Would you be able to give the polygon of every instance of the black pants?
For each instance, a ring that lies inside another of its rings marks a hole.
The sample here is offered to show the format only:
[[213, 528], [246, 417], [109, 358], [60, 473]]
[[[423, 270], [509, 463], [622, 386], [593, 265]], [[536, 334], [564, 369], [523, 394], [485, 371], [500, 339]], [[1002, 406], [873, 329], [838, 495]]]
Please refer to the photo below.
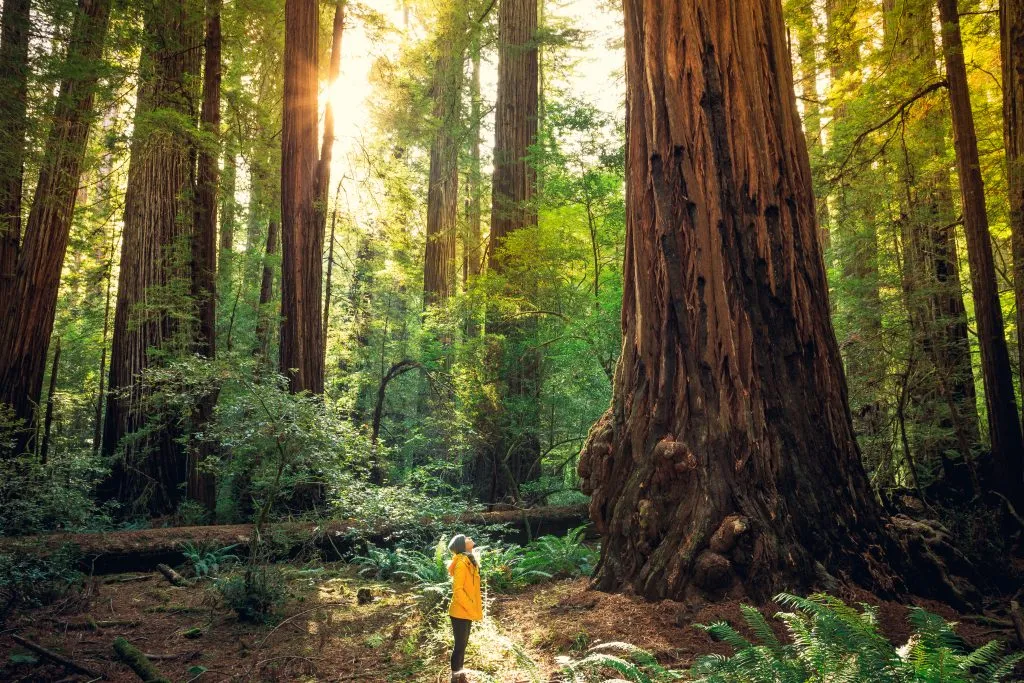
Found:
[[452, 672], [460, 671], [463, 668], [466, 648], [468, 644], [472, 624], [471, 620], [462, 619], [451, 617], [452, 626], [454, 635], [454, 646], [451, 658], [451, 668]]

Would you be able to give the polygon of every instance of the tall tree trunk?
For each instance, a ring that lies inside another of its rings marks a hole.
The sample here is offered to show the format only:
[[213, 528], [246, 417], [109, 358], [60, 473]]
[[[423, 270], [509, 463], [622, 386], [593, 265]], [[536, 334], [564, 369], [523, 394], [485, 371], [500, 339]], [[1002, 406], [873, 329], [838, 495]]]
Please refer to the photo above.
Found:
[[268, 225], [259, 299], [258, 318], [256, 327], [257, 347], [257, 354], [263, 358], [268, 360], [272, 343], [273, 317], [270, 305], [273, 300], [273, 289], [275, 265], [274, 261], [278, 252], [279, 226], [277, 220], [271, 220]]
[[462, 104], [461, 95], [464, 78], [464, 60], [468, 30], [464, 8], [452, 6], [439, 21], [439, 27], [435, 42], [435, 49], [438, 59], [434, 65], [431, 92], [433, 103], [433, 136], [431, 145], [428, 187], [425, 259], [424, 264], [424, 307], [442, 304], [454, 293], [459, 178], [458, 174], [459, 138], [456, 128], [460, 121]]
[[[198, 154], [195, 227], [192, 239], [192, 294], [198, 308], [198, 325], [195, 347], [197, 353], [208, 359], [216, 358], [217, 200], [218, 189], [220, 134], [221, 49], [221, 0], [207, 0], [204, 59], [203, 96], [200, 122], [203, 132], [210, 137], [202, 142]], [[191, 446], [188, 456], [187, 496], [212, 512], [216, 506], [216, 479], [203, 462], [210, 454], [209, 444], [199, 443]], [[217, 396], [211, 392], [197, 402], [195, 421], [199, 432], [211, 420]]]
[[[879, 283], [877, 230], [873, 213], [866, 198], [854, 187], [849, 173], [845, 171], [833, 191], [835, 216], [843, 218], [836, 221], [830, 238], [835, 248], [835, 257], [841, 265], [842, 277], [832, 285], [844, 293], [837, 300], [836, 311], [845, 323], [846, 333], [842, 348], [852, 396], [859, 409], [854, 413], [854, 425], [858, 433], [869, 438], [878, 435], [882, 428], [880, 402], [885, 366], [877, 360], [882, 344], [881, 305]], [[863, 32], [857, 22], [862, 0], [825, 0], [825, 13], [827, 28], [826, 54], [831, 81], [828, 101], [832, 107], [832, 154], [841, 158], [847, 155], [861, 124], [851, 118], [848, 102], [854, 96], [862, 81], [860, 52]]]
[[806, 147], [797, 117], [780, 0], [720, 3], [715, 0], [625, 0], [628, 101], [627, 222], [622, 356], [615, 375], [613, 406], [592, 430], [578, 468], [586, 491], [592, 495], [590, 510], [604, 541], [597, 581], [602, 590], [629, 586], [645, 597], [686, 599], [695, 593], [717, 596], [741, 587], [757, 599], [808, 586], [822, 568], [865, 584], [889, 585], [879, 511], [870, 490], [853, 434], [841, 361], [832, 327]]
[[[470, 152], [466, 200], [467, 208], [467, 220], [466, 233], [463, 242], [464, 271], [463, 275], [464, 287], [468, 290], [468, 285], [482, 274], [484, 259], [482, 228], [481, 124], [482, 112], [481, 83], [480, 27], [473, 28], [474, 35], [471, 47], [470, 112], [469, 128]], [[480, 335], [481, 322], [477, 316], [471, 313], [466, 325], [466, 335], [472, 339]]]
[[51, 365], [49, 386], [47, 395], [45, 419], [44, 421], [42, 441], [40, 449], [40, 460], [41, 464], [46, 465], [48, 461], [49, 448], [57, 382], [61, 352], [61, 343], [59, 335], [55, 340], [53, 357]]
[[[535, 141], [538, 129], [539, 70], [536, 42], [538, 22], [537, 0], [501, 0], [498, 21], [498, 83], [495, 110], [495, 138], [490, 239], [488, 255], [489, 271], [499, 276], [506, 275], [505, 241], [514, 231], [537, 226], [537, 211], [533, 201], [536, 188], [536, 171], [527, 159], [529, 148]], [[539, 356], [533, 344], [537, 322], [531, 317], [511, 322], [502, 321], [489, 312], [487, 332], [496, 336], [491, 348], [493, 367], [498, 368], [499, 401], [490, 417], [488, 451], [478, 459], [475, 486], [478, 497], [492, 502], [517, 495], [518, 485], [540, 475], [539, 404]]]
[[219, 182], [220, 196], [219, 245], [218, 278], [221, 284], [219, 295], [223, 297], [230, 296], [234, 274], [235, 255], [234, 251], [236, 214], [237, 156], [238, 151], [235, 136], [230, 130], [225, 130], [223, 157], [223, 171], [220, 175]]
[[1009, 197], [1011, 238], [1014, 272], [1014, 290], [1016, 306], [1016, 322], [1021, 388], [1024, 393], [1024, 0], [1000, 0], [1000, 14], [1003, 96], [1004, 133], [1007, 162], [1007, 178]]
[[1010, 363], [997, 287], [975, 128], [970, 99], [959, 24], [957, 0], [937, 0], [942, 28], [942, 41], [951, 107], [954, 137], [976, 320], [994, 465], [989, 485], [1004, 494], [1020, 509], [1024, 504], [1024, 441], [1016, 406]]
[[[333, 148], [336, 141], [334, 103], [329, 97], [325, 105], [324, 130], [316, 176], [316, 207], [319, 218], [321, 235], [326, 227], [327, 209]], [[330, 84], [335, 84], [340, 76], [342, 43], [344, 30], [345, 8], [345, 0], [338, 0], [335, 9], [332, 32], [332, 45], [328, 76]]]
[[0, 21], [0, 294], [6, 299], [5, 289], [14, 277], [21, 235], [22, 190], [27, 112], [28, 53], [30, 20], [30, 0], [4, 0], [2, 17]]
[[[919, 417], [938, 427], [922, 446], [925, 455], [942, 463], [950, 484], [955, 477], [970, 485], [963, 476], [963, 466], [970, 464], [971, 450], [979, 441], [978, 419], [967, 323], [954, 230], [956, 214], [953, 202], [951, 176], [947, 168], [934, 160], [945, 158], [948, 129], [948, 112], [943, 106], [922, 107], [920, 115], [908, 117], [906, 136], [914, 142], [897, 155], [902, 182], [901, 197], [904, 284], [911, 330], [911, 356], [931, 366], [931, 372], [921, 373], [922, 379], [916, 402], [925, 406], [926, 413]], [[889, 0], [887, 4], [886, 38], [893, 56], [921, 83], [938, 81], [931, 0]], [[962, 462], [959, 466], [949, 459], [946, 453], [960, 451]]]
[[[53, 113], [52, 126], [46, 146], [16, 270], [13, 277], [2, 290], [4, 297], [0, 305], [0, 403], [12, 404], [16, 415], [31, 427], [34, 410], [40, 398], [49, 342], [52, 335], [60, 281], [89, 133], [94, 116], [93, 102], [99, 71], [95, 65], [101, 58], [109, 21], [110, 0], [80, 0], [68, 48], [67, 74], [61, 83]], [[19, 447], [27, 447], [27, 439], [22, 438]], [[23, 433], [27, 436], [35, 431], [30, 428]]]
[[175, 510], [186, 478], [186, 461], [172, 425], [150, 424], [147, 404], [151, 392], [142, 375], [169, 353], [185, 353], [191, 348], [190, 334], [178, 310], [184, 305], [172, 292], [191, 286], [187, 255], [191, 242], [193, 211], [189, 188], [192, 153], [191, 134], [180, 129], [180, 117], [196, 120], [194, 83], [198, 74], [203, 10], [194, 0], [159, 0], [146, 7], [137, 105], [126, 191], [122, 247], [108, 385], [111, 395], [107, 404], [103, 443], [104, 454], [120, 454], [101, 493], [120, 500], [131, 510], [160, 514]]
[[323, 231], [316, 206], [318, 156], [317, 149], [318, 118], [317, 105], [318, 5], [316, 0], [285, 0], [284, 110], [283, 115], [281, 174], [282, 291], [280, 347], [280, 371], [289, 378], [291, 391], [322, 394], [324, 387], [324, 359], [321, 316]]

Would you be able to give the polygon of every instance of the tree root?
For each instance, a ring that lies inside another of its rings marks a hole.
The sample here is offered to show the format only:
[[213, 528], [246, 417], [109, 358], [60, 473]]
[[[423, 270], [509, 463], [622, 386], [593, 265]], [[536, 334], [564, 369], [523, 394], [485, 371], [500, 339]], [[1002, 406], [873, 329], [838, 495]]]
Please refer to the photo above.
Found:
[[942, 599], [960, 610], [980, 610], [983, 597], [972, 581], [979, 573], [969, 559], [952, 543], [950, 532], [935, 520], [915, 520], [900, 513], [891, 517], [892, 531], [906, 555], [909, 567], [917, 572], [914, 577], [906, 577], [910, 590]]

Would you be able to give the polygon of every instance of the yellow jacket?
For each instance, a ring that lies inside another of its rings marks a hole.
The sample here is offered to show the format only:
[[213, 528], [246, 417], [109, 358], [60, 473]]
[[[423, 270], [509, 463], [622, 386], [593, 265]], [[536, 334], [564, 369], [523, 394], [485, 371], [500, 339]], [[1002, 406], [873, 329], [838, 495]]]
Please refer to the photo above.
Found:
[[456, 554], [448, 567], [449, 574], [453, 577], [453, 593], [449, 613], [451, 617], [475, 621], [479, 621], [483, 618], [480, 574], [477, 566], [465, 554]]

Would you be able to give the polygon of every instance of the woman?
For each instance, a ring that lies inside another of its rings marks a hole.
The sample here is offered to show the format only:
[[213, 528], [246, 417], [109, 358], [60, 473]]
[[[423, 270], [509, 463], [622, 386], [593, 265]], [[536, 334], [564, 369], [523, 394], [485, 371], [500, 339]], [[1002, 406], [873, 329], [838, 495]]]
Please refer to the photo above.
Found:
[[452, 682], [456, 680], [455, 673], [463, 668], [465, 653], [473, 621], [482, 621], [482, 607], [481, 584], [478, 559], [472, 552], [475, 546], [473, 539], [460, 534], [452, 538], [448, 548], [454, 555], [447, 569], [453, 580], [453, 593], [449, 611], [454, 635], [454, 646], [451, 658]]

